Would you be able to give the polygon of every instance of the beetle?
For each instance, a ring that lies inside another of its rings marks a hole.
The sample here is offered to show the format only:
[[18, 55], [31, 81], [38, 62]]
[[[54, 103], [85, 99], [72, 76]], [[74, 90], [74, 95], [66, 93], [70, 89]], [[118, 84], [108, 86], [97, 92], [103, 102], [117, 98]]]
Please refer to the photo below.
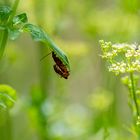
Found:
[[[56, 65], [55, 68], [55, 70], [56, 68], [58, 70], [58, 68], [57, 68], [56, 67], [58, 67], [59, 67], [59, 68], [60, 69], [64, 76], [65, 75], [68, 79], [69, 73], [69, 72], [67, 68], [62, 62], [59, 58], [59, 56], [58, 58], [54, 52], [52, 52], [52, 55], [53, 59], [57, 66]], [[62, 75], [62, 77], [63, 77], [63, 76]]]
[[62, 71], [60, 67], [56, 64], [54, 66], [53, 64], [54, 71], [62, 77], [66, 79], [68, 79], [69, 73], [68, 71], [64, 72]]
[[54, 62], [57, 64], [53, 65], [54, 71], [62, 77], [66, 79], [68, 79], [68, 77], [70, 74], [67, 68], [60, 59], [60, 58], [56, 56], [56, 55], [52, 50], [52, 52], [46, 55], [39, 60], [41, 61], [50, 54], [52, 54], [52, 57], [54, 61]]
[[60, 57], [57, 57], [55, 53], [52, 51], [52, 57], [54, 61], [57, 65], [61, 67], [61, 65], [63, 65], [62, 61], [58, 58]]

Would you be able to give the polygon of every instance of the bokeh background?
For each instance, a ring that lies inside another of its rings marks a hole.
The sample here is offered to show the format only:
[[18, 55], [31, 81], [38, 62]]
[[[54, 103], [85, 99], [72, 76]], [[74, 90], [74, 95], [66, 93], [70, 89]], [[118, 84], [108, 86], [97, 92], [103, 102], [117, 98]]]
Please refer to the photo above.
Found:
[[[54, 72], [53, 67], [54, 63], [50, 55], [41, 61], [39, 60], [51, 51], [41, 44], [34, 42], [28, 34], [23, 34], [15, 41], [9, 41], [1, 64], [0, 75], [0, 83], [9, 84], [17, 90], [18, 99], [16, 102], [14, 107], [8, 113], [2, 110], [0, 118], [0, 140], [125, 140], [135, 140], [136, 136], [130, 129], [132, 118], [130, 110], [127, 104], [127, 89], [121, 84], [120, 77], [116, 77], [111, 73], [108, 72], [106, 64], [100, 57], [101, 53], [99, 42], [100, 38], [115, 43], [127, 42], [128, 43], [139, 43], [140, 31], [140, 0], [55, 0], [21, 0], [18, 9], [18, 14], [25, 12], [28, 14], [29, 22], [36, 24], [45, 29], [45, 30], [58, 46], [67, 54], [70, 61], [71, 70], [68, 80], [62, 78]], [[14, 0], [1, 0], [0, 4], [11, 4]]]

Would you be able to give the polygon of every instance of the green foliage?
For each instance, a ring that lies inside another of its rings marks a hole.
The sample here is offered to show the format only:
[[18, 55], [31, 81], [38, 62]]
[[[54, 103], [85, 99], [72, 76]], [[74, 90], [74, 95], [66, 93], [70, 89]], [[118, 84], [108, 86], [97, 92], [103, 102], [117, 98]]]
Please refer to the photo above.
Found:
[[12, 11], [12, 9], [8, 6], [0, 6], [0, 24], [5, 24], [5, 20], [6, 22], [9, 17]]
[[[6, 44], [7, 40], [8, 37], [13, 40], [17, 39], [22, 32], [29, 32], [35, 41], [43, 42], [44, 43], [54, 51], [66, 66], [70, 69], [69, 62], [67, 57], [63, 51], [55, 44], [41, 28], [32, 24], [28, 23], [27, 24], [28, 20], [26, 13], [23, 13], [15, 16], [14, 13], [16, 11], [17, 5], [19, 1], [15, 1], [15, 4], [12, 10], [10, 7], [6, 6], [1, 6], [0, 9], [0, 25], [2, 30], [4, 31], [2, 37], [0, 38], [1, 42], [0, 47], [0, 56], [2, 57]], [[10, 107], [13, 105], [15, 97], [15, 92], [12, 88], [3, 85], [3, 86], [0, 87], [2, 91], [1, 92], [1, 106], [5, 107]], [[8, 35], [7, 33], [8, 30]]]
[[26, 22], [27, 24], [28, 19], [26, 13], [22, 13], [22, 14], [15, 16], [12, 21], [11, 26], [10, 25], [8, 29], [9, 37], [12, 41], [13, 40], [17, 39], [23, 31], [23, 29], [22, 29], [25, 24]]
[[6, 109], [13, 107], [13, 106], [15, 102], [17, 97], [16, 96], [16, 91], [11, 87], [7, 85], [0, 85], [0, 107]]
[[26, 23], [28, 20], [26, 13], [21, 13], [23, 14], [18, 15], [13, 18], [13, 25], [17, 25]]
[[[23, 13], [13, 17], [12, 22], [8, 24], [5, 24], [6, 27], [3, 29], [8, 29], [9, 37], [9, 38], [13, 40], [17, 39], [22, 32], [29, 32], [34, 40], [37, 41], [42, 42], [47, 45], [50, 49], [56, 53], [57, 55], [68, 68], [69, 70], [70, 68], [70, 67], [68, 59], [65, 53], [55, 44], [47, 34], [45, 31], [44, 31], [39, 27], [35, 25], [28, 23], [27, 24], [28, 20], [26, 13]], [[12, 13], [10, 9], [10, 7], [4, 6], [0, 9], [0, 21], [7, 20], [5, 21], [9, 20], [7, 19]], [[0, 24], [1, 27], [3, 25], [1, 24]]]
[[70, 69], [70, 67], [68, 59], [64, 52], [56, 45], [44, 31], [39, 27], [32, 24], [25, 24], [24, 29], [23, 27], [24, 31], [25, 31], [29, 32], [34, 40], [37, 41], [43, 42], [44, 43], [53, 51], [57, 54], [57, 55], [68, 68]]

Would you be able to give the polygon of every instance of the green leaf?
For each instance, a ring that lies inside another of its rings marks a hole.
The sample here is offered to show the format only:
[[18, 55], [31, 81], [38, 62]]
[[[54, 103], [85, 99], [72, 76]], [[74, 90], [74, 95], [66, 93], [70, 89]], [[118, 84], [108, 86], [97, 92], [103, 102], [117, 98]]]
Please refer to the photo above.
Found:
[[10, 108], [14, 105], [16, 98], [16, 91], [11, 87], [7, 85], [0, 85], [0, 107], [1, 107], [5, 109]]
[[43, 42], [45, 43], [46, 41], [46, 35], [44, 31], [40, 28], [34, 25], [28, 23], [24, 25], [26, 26], [23, 27], [24, 30], [30, 33], [33, 39], [33, 40]]
[[18, 38], [22, 32], [22, 30], [18, 29], [13, 29], [15, 28], [12, 29], [8, 28], [9, 39], [10, 38], [12, 40], [14, 40]]
[[18, 15], [13, 18], [13, 25], [20, 25], [25, 23], [29, 21], [28, 20], [26, 13], [21, 13], [23, 14]]
[[2, 22], [6, 21], [9, 17], [9, 15], [10, 15], [12, 11], [10, 7], [8, 6], [0, 6], [0, 22]]
[[22, 29], [25, 24], [28, 20], [26, 13], [22, 13], [22, 14], [15, 16], [13, 19], [11, 26], [8, 27], [8, 31], [9, 37], [11, 40], [14, 40], [18, 38], [23, 31]]
[[70, 67], [68, 59], [65, 53], [53, 42], [47, 34], [48, 33], [45, 33], [40, 27], [27, 23], [29, 24], [25, 24], [24, 29], [24, 31], [29, 32], [34, 40], [37, 41], [45, 43], [50, 49], [56, 53], [56, 54], [61, 60], [68, 68], [70, 71]]

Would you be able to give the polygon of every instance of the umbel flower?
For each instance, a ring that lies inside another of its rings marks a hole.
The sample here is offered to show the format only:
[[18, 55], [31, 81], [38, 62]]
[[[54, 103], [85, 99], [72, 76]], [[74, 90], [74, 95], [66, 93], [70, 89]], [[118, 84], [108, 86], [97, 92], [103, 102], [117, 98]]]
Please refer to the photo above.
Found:
[[105, 42], [102, 40], [100, 40], [100, 42], [102, 53], [101, 57], [107, 61], [108, 65], [108, 67], [109, 71], [113, 72], [117, 75], [125, 73], [136, 72], [140, 72], [140, 46], [139, 46], [136, 44], [128, 44], [124, 43], [120, 44], [113, 44], [110, 42]]

